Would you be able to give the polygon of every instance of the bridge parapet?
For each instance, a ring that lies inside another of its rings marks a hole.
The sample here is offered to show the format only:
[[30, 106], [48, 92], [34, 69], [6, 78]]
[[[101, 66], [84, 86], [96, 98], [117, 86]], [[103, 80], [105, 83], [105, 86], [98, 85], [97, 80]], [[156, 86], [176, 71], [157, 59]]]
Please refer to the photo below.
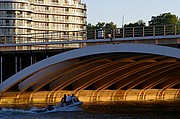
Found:
[[114, 29], [99, 29], [89, 30], [87, 33], [87, 39], [98, 39], [103, 38], [105, 39], [110, 37], [109, 33], [110, 35], [111, 33], [111, 37], [114, 38], [120, 38], [139, 37], [156, 36], [160, 36], [175, 35], [179, 35], [180, 33], [180, 24], [176, 24], [178, 25], [164, 25], [148, 26], [144, 26], [130, 27], [126, 27]]
[[24, 34], [18, 34], [10, 36], [0, 36], [0, 51], [9, 51], [28, 50], [33, 50], [54, 49], [69, 49], [80, 48], [93, 45], [106, 44], [112, 43], [112, 41], [115, 43], [135, 43], [156, 44], [160, 44], [164, 45], [175, 44], [180, 44], [180, 24], [176, 24], [178, 25], [172, 25], [150, 26], [132, 27], [128, 27], [113, 29], [98, 29], [82, 31], [56, 32], [44, 32], [40, 33]]
[[148, 26], [128, 27], [119, 28], [113, 29], [97, 29], [89, 30], [73, 31], [63, 32], [65, 31], [49, 32], [45, 32], [45, 31], [40, 33], [20, 34], [13, 34], [9, 36], [0, 36], [0, 43], [3, 44], [13, 44], [32, 43], [40, 43], [53, 42], [57, 42], [73, 40], [78, 40], [97, 39], [108, 39], [109, 37], [116, 38], [131, 38], [138, 37], [159, 36], [180, 35], [180, 24], [175, 24], [177, 25], [164, 25]]

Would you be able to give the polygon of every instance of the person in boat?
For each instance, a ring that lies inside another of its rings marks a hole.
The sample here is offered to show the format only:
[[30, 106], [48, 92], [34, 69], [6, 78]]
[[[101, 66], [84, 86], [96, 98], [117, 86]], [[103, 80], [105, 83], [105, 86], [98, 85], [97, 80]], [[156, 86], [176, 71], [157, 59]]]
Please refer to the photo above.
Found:
[[66, 101], [67, 103], [65, 104], [70, 105], [71, 104], [71, 100], [72, 100], [70, 95], [68, 94], [67, 98], [66, 96]]
[[63, 105], [64, 107], [64, 103], [66, 106], [66, 99], [67, 97], [65, 93], [64, 96], [61, 100], [62, 107]]
[[76, 97], [73, 93], [71, 97], [72, 103], [78, 102], [79, 101], [77, 97]]

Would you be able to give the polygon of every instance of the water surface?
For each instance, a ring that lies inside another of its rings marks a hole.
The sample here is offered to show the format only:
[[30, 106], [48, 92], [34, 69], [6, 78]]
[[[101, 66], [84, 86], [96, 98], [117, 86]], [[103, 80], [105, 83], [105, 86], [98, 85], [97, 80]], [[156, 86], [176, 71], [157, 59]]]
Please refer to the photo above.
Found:
[[73, 108], [68, 110], [60, 111], [62, 112], [42, 113], [35, 113], [30, 110], [34, 107], [28, 107], [30, 108], [24, 107], [25, 108], [21, 107], [14, 108], [16, 107], [6, 108], [2, 108], [0, 111], [0, 119], [180, 119], [180, 108], [179, 103], [175, 102], [176, 103], [162, 102], [134, 102], [120, 102], [109, 103], [99, 102], [97, 103], [87, 103], [83, 104], [80, 108]]

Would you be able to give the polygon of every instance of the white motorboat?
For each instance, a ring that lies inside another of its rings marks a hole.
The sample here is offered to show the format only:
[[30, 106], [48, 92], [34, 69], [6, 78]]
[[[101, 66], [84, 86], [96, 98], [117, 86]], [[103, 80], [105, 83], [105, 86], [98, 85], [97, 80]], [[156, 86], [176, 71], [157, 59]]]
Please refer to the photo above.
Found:
[[72, 98], [72, 101], [70, 102], [64, 103], [60, 102], [59, 104], [55, 106], [51, 105], [47, 105], [47, 107], [45, 108], [34, 108], [30, 111], [34, 112], [38, 112], [36, 113], [41, 112], [51, 112], [64, 111], [69, 110], [71, 108], [75, 108], [80, 107], [83, 103], [84, 102], [80, 101], [76, 98]]

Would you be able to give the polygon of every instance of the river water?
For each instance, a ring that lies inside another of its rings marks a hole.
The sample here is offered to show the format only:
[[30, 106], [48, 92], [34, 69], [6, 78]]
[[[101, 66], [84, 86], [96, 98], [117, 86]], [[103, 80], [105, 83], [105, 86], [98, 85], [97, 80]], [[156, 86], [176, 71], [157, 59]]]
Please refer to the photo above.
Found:
[[60, 112], [42, 113], [35, 113], [32, 111], [32, 107], [28, 109], [18, 108], [1, 108], [0, 113], [0, 119], [180, 119], [180, 109], [179, 104], [175, 105], [171, 105], [153, 104], [146, 104], [134, 103], [128, 104], [124, 103], [118, 104], [115, 103], [111, 105], [105, 103], [97, 104], [93, 104], [95, 103], [91, 104], [83, 104], [82, 107], [76, 108], [72, 108], [68, 110], [64, 110]]

